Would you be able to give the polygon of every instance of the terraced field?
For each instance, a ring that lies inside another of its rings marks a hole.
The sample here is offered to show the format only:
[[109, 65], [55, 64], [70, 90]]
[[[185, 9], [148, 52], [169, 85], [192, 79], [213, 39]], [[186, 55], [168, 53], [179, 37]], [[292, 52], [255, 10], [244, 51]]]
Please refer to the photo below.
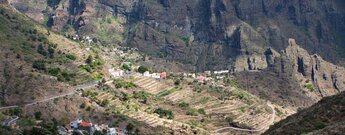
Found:
[[118, 98], [114, 98], [114, 94], [110, 92], [102, 92], [97, 96], [95, 97], [100, 101], [108, 100], [109, 101], [109, 105], [118, 105], [120, 104], [120, 100]]
[[190, 89], [181, 89], [183, 90], [176, 91], [166, 96], [164, 96], [164, 98], [173, 102], [176, 103], [184, 99], [185, 98], [186, 98], [192, 95], [193, 93], [194, 92]]
[[[132, 118], [145, 123], [151, 127], [156, 127], [160, 126], [169, 128], [178, 131], [190, 131], [196, 129], [202, 131], [211, 131], [228, 127], [231, 127], [227, 118], [231, 118], [233, 124], [246, 130], [258, 130], [267, 128], [272, 122], [272, 114], [269, 110], [264, 102], [257, 102], [254, 104], [249, 104], [239, 99], [233, 98], [230, 100], [221, 100], [206, 91], [201, 92], [199, 93], [191, 89], [185, 88], [179, 89], [169, 85], [162, 81], [150, 78], [138, 78], [133, 82], [138, 86], [142, 88], [147, 92], [156, 95], [161, 95], [161, 93], [168, 92], [168, 94], [163, 96], [163, 99], [177, 103], [181, 103], [182, 101], [189, 104], [189, 108], [198, 110], [202, 109], [206, 114], [198, 113], [195, 115], [188, 115], [184, 113], [180, 113], [179, 111], [173, 111], [176, 117], [172, 120], [164, 118], [160, 118], [157, 114], [151, 114], [145, 111], [150, 106], [137, 104], [138, 108], [134, 110], [122, 105], [120, 100], [118, 98], [114, 98], [114, 93], [102, 91], [96, 97], [99, 101], [108, 100], [110, 105], [122, 108], [120, 112]], [[202, 125], [195, 126], [190, 122], [192, 121], [199, 122], [203, 119], [207, 119], [208, 123], [198, 123]], [[236, 129], [229, 129], [223, 132], [236, 131]], [[194, 129], [190, 127], [193, 125]], [[167, 91], [172, 91], [171, 93]]]
[[173, 86], [168, 85], [163, 82], [161, 82], [153, 78], [139, 77], [133, 82], [139, 87], [142, 88], [147, 92], [155, 95], [164, 91], [169, 90], [175, 87]]

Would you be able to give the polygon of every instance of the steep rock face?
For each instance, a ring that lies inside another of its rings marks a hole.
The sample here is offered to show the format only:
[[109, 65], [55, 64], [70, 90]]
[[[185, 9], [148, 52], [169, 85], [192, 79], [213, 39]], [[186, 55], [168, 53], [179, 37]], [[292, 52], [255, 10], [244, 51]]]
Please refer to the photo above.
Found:
[[266, 62], [268, 67], [265, 69], [253, 72], [253, 71], [237, 73], [236, 77], [240, 82], [240, 86], [253, 94], [260, 96], [260, 97], [282, 105], [289, 105], [297, 107], [306, 107], [311, 105], [321, 99], [321, 98], [334, 95], [345, 90], [345, 68], [335, 65], [324, 60], [318, 54], [311, 55], [304, 49], [297, 45], [295, 39], [289, 39], [287, 48], [279, 53], [270, 48], [265, 51]]
[[[137, 47], [145, 53], [171, 61], [177, 61], [192, 67], [196, 70], [231, 68], [237, 71], [261, 69], [268, 67], [265, 55], [266, 49], [271, 47], [276, 50], [281, 50], [288, 46], [284, 42], [292, 37], [302, 42], [302, 47], [310, 52], [319, 54], [327, 60], [332, 62], [343, 63], [345, 56], [340, 50], [344, 48], [343, 44], [345, 35], [341, 33], [345, 30], [344, 20], [345, 16], [345, 2], [340, 0], [330, 1], [319, 1], [315, 0], [307, 1], [293, 0], [289, 1], [283, 0], [268, 1], [252, 0], [245, 1], [235, 0], [205, 0], [201, 1], [195, 0], [109, 0], [79, 0], [73, 1], [69, 0], [48, 4], [49, 25], [54, 29], [60, 31], [74, 31], [81, 34], [94, 35], [98, 38], [104, 37], [103, 33], [117, 33], [117, 36], [101, 39], [107, 43], [124, 43], [129, 46]], [[42, 22], [47, 15], [42, 13], [46, 6], [35, 7], [29, 4], [17, 7], [24, 1], [18, 0], [10, 0], [17, 9]], [[102, 21], [96, 21], [91, 18], [105, 19], [103, 17], [112, 15], [118, 17], [120, 21], [119, 25], [102, 28], [97, 26]], [[109, 31], [100, 31], [97, 29], [108, 29], [109, 27], [113, 29]]]
[[284, 54], [289, 58], [292, 63], [294, 70], [295, 76], [300, 82], [302, 87], [304, 87], [314, 94], [310, 95], [311, 96], [320, 98], [322, 97], [334, 95], [340, 92], [345, 90], [345, 68], [335, 65], [324, 60], [318, 54], [311, 55], [305, 50], [299, 47], [296, 43], [294, 39], [289, 39], [289, 45], [285, 51]]

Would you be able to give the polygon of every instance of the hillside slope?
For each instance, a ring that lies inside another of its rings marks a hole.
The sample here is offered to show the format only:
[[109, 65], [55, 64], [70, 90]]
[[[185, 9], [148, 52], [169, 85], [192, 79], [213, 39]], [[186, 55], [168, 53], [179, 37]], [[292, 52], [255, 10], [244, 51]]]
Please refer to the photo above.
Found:
[[345, 100], [345, 94], [344, 92], [337, 95], [325, 98], [320, 101], [316, 104], [291, 116], [286, 119], [279, 122], [272, 126], [268, 131], [264, 133], [265, 135], [286, 134], [316, 134], [314, 135], [321, 134], [341, 134], [345, 132], [344, 127], [344, 122]]
[[24, 103], [28, 103], [61, 94], [73, 91], [72, 85], [75, 85], [85, 83], [94, 79], [91, 74], [80, 69], [79, 66], [83, 64], [88, 55], [92, 55], [95, 53], [86, 51], [79, 44], [48, 30], [43, 26], [39, 25], [34, 21], [27, 17], [19, 13], [11, 7], [0, 5], [0, 20], [1, 24], [0, 29], [1, 48], [0, 52], [0, 73], [1, 101], [0, 106], [9, 105], [19, 105]]

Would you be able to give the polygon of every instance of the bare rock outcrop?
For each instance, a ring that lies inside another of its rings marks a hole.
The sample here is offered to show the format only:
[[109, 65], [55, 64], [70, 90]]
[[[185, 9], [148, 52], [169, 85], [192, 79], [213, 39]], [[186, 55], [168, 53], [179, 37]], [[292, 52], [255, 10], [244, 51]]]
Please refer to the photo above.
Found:
[[311, 55], [305, 50], [297, 45], [295, 39], [289, 39], [289, 46], [284, 50], [285, 55], [289, 58], [292, 63], [294, 69], [294, 73], [297, 78], [300, 82], [301, 86], [304, 87], [307, 92], [312, 96], [318, 98], [334, 95], [342, 91], [345, 91], [345, 68], [338, 66], [324, 60], [318, 54]]

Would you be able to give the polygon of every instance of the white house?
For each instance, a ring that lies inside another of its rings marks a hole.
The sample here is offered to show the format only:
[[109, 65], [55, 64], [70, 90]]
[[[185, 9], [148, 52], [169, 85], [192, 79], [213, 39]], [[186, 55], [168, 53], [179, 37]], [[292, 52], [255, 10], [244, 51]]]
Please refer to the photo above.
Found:
[[229, 73], [229, 70], [222, 70], [218, 71], [214, 71], [214, 74], [225, 74]]
[[113, 69], [109, 69], [109, 73], [114, 77], [119, 77], [124, 76], [125, 72], [123, 70], [119, 70], [115, 69], [111, 68]]
[[145, 71], [143, 74], [144, 77], [151, 77], [151, 73], [150, 75], [149, 71]]
[[70, 125], [71, 127], [76, 129], [79, 128], [79, 124], [83, 122], [82, 121], [81, 119], [77, 119], [75, 120], [71, 122], [70, 121]]
[[152, 74], [151, 75], [152, 78], [160, 79], [161, 77], [161, 75], [157, 73], [154, 73]]
[[105, 135], [117, 135], [117, 132], [115, 128], [109, 128], [109, 130], [107, 134]]

